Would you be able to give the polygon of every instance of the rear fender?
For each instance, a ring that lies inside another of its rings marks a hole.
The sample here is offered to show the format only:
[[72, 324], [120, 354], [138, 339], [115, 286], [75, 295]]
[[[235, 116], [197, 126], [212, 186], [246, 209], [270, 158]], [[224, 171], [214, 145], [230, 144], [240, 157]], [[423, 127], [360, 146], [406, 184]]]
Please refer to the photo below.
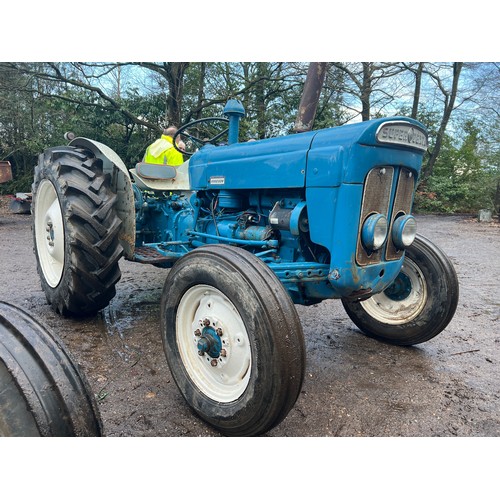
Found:
[[96, 141], [81, 137], [77, 137], [68, 144], [71, 146], [81, 147], [92, 151], [103, 163], [103, 171], [110, 174], [111, 178], [111, 188], [117, 195], [116, 209], [118, 217], [121, 219], [122, 223], [119, 239], [124, 251], [125, 257], [132, 258], [134, 254], [135, 244], [135, 207], [134, 196], [129, 171], [117, 153], [107, 146]]

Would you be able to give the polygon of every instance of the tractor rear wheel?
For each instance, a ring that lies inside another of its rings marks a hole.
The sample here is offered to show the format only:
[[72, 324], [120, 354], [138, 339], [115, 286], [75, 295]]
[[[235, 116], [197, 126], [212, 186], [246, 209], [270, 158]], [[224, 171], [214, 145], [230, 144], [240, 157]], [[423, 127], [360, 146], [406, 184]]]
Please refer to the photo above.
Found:
[[382, 292], [364, 301], [358, 302], [350, 302], [345, 299], [341, 300], [348, 315], [361, 331], [370, 336], [395, 345], [413, 345], [427, 341], [439, 334], [449, 324], [455, 313], [459, 296], [459, 285], [457, 275], [449, 258], [436, 245], [418, 234], [412, 245], [406, 250], [403, 266], [400, 273], [392, 285]]
[[95, 158], [90, 151], [69, 146], [49, 149], [41, 155], [35, 170], [32, 205], [34, 248], [42, 287], [49, 303], [59, 313], [65, 315], [90, 315], [107, 306], [116, 293], [115, 286], [121, 276], [118, 262], [123, 252], [118, 238], [121, 222], [114, 209], [116, 196], [109, 187], [109, 176], [102, 173], [102, 160]]
[[245, 436], [263, 434], [281, 422], [292, 408], [300, 392], [305, 368], [305, 349], [302, 328], [297, 312], [288, 294], [276, 276], [264, 263], [247, 251], [226, 245], [207, 245], [192, 251], [175, 263], [166, 280], [161, 301], [161, 329], [165, 352], [172, 375], [186, 401], [200, 417], [226, 435]]
[[101, 436], [102, 426], [97, 407], [89, 385], [59, 338], [40, 324], [28, 313], [19, 307], [0, 301], [0, 436]]

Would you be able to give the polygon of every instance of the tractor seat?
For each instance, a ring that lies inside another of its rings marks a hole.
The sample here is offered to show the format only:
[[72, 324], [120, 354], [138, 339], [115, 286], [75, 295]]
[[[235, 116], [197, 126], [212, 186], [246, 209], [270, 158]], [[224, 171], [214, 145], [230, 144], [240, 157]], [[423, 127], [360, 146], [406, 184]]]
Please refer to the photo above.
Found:
[[177, 173], [176, 168], [166, 165], [161, 165], [142, 162], [136, 164], [136, 168], [135, 170], [138, 176], [145, 179], [154, 180], [167, 180], [175, 178]]

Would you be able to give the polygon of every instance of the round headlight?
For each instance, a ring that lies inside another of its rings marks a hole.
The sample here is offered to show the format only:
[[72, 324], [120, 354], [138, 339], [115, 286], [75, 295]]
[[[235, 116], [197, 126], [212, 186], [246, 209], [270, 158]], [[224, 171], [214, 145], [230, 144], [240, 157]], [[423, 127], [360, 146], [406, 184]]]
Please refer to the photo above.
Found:
[[400, 217], [399, 217], [394, 221], [392, 231], [392, 237], [394, 244], [397, 248], [402, 250], [410, 246], [413, 242], [415, 238], [417, 230], [417, 226], [415, 218], [411, 215], [405, 215]]
[[367, 250], [371, 252], [380, 249], [386, 241], [388, 226], [387, 218], [381, 214], [373, 214], [368, 217], [363, 224], [361, 238], [363, 244]]

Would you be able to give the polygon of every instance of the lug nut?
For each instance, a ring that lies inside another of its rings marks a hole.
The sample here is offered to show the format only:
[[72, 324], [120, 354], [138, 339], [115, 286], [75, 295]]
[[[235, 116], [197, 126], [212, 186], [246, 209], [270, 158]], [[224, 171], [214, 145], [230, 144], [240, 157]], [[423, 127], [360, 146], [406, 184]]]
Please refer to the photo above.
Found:
[[221, 349], [220, 354], [221, 357], [225, 357], [227, 356], [227, 352], [226, 349]]
[[217, 360], [215, 359], [214, 358], [211, 362], [211, 366], [214, 367], [218, 366], [217, 365]]
[[203, 324], [205, 327], [210, 326], [210, 320], [207, 318], [206, 317], [203, 321]]
[[199, 349], [198, 354], [199, 356], [203, 356], [204, 354], [204, 352], [200, 350]]
[[221, 328], [217, 328], [216, 332], [218, 336], [222, 336], [223, 334], [222, 330]]
[[201, 332], [200, 329], [196, 329], [194, 333], [196, 337], [197, 336], [201, 336]]

